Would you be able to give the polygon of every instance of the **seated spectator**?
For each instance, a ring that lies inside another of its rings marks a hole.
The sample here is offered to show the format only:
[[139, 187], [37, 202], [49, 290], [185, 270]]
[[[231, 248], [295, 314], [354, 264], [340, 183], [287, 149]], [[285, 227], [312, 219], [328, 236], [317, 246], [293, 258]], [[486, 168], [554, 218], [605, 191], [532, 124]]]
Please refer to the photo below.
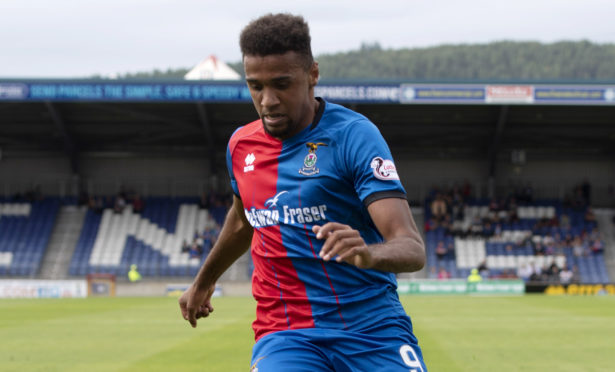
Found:
[[483, 260], [479, 265], [477, 268], [478, 272], [482, 277], [487, 278], [489, 275], [489, 270], [487, 266], [486, 260]]
[[526, 264], [520, 267], [519, 267], [517, 276], [527, 282], [534, 273], [534, 271], [531, 264], [530, 263], [526, 263]]
[[586, 256], [587, 254], [586, 248], [580, 236], [575, 236], [572, 243], [572, 247], [574, 256], [579, 257]]
[[187, 240], [184, 239], [182, 243], [182, 253], [187, 253], [189, 252], [191, 248], [190, 244], [188, 244]]
[[483, 226], [482, 222], [478, 216], [474, 216], [474, 217], [471, 224], [469, 234], [473, 236], [478, 236], [482, 235], [483, 230]]
[[494, 232], [495, 230], [492, 224], [488, 221], [485, 223], [484, 223], [482, 231], [482, 235], [485, 237], [490, 237], [494, 235]]
[[140, 213], [143, 211], [144, 207], [144, 202], [141, 198], [139, 194], [135, 194], [134, 198], [132, 202], [133, 207], [133, 211], [136, 213]]
[[448, 251], [447, 247], [445, 246], [443, 241], [439, 241], [436, 247], [435, 252], [438, 259], [439, 260], [443, 259], [447, 255]]
[[570, 267], [566, 266], [559, 272], [559, 280], [561, 284], [570, 284], [573, 278], [573, 272], [568, 268]]
[[122, 194], [120, 193], [116, 196], [114, 206], [114, 211], [117, 213], [121, 213], [124, 209], [126, 205], [126, 201]]
[[604, 252], [604, 246], [603, 242], [599, 239], [595, 239], [597, 240], [593, 240], [590, 247], [593, 254], [600, 254]]
[[538, 255], [544, 255], [546, 252], [545, 248], [542, 244], [541, 242], [536, 242], [534, 246], [534, 255], [540, 256]]
[[431, 206], [431, 210], [432, 216], [436, 221], [440, 221], [443, 219], [447, 212], [447, 207], [445, 202], [444, 199], [441, 194], [437, 194], [435, 199], [432, 201]]
[[559, 274], [560, 270], [556, 263], [554, 262], [544, 271], [545, 277], [545, 279], [550, 282], [559, 282]]
[[438, 226], [437, 222], [432, 218], [429, 218], [431, 219], [425, 221], [424, 229], [426, 233], [427, 232], [435, 230]]
[[494, 212], [496, 212], [500, 210], [500, 206], [496, 198], [491, 198], [490, 202], [489, 203], [489, 211]]
[[497, 278], [502, 279], [517, 279], [518, 277], [514, 272], [513, 270], [509, 269], [503, 269], [499, 275], [497, 275]]
[[190, 247], [190, 252], [189, 250], [190, 258], [200, 258], [202, 254], [202, 247], [198, 245], [198, 244], [195, 240]]
[[441, 267], [438, 274], [438, 279], [441, 280], [447, 280], [451, 278], [451, 274], [443, 267]]

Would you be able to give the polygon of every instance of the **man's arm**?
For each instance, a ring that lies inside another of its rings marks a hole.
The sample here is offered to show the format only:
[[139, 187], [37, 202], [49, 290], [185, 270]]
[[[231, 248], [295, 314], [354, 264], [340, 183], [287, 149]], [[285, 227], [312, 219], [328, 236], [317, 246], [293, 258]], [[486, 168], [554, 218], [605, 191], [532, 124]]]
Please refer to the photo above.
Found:
[[253, 229], [245, 217], [242, 201], [234, 195], [232, 206], [227, 215], [223, 226], [216, 242], [199, 271], [192, 284], [179, 299], [180, 309], [185, 320], [189, 321], [192, 327], [196, 327], [197, 319], [208, 316], [213, 310], [210, 300], [214, 290], [216, 282], [229, 267], [248, 250], [252, 237]]
[[331, 222], [321, 226], [314, 226], [313, 230], [317, 235], [317, 239], [326, 239], [319, 256], [327, 261], [334, 258], [339, 262], [346, 262], [365, 269], [375, 269], [394, 273], [418, 271], [423, 268], [426, 260], [424, 243], [415, 223], [406, 200], [397, 198], [387, 198], [375, 201], [368, 206], [368, 211], [374, 223], [384, 239], [384, 243], [367, 245], [358, 232], [347, 225]]

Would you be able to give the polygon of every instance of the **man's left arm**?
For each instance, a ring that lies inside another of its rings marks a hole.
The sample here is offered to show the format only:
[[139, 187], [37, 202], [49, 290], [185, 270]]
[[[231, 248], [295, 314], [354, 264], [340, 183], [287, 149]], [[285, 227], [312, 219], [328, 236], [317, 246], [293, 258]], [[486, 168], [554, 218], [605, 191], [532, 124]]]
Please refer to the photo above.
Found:
[[345, 262], [364, 269], [374, 269], [394, 273], [418, 271], [424, 267], [426, 259], [424, 243], [415, 223], [408, 204], [405, 199], [397, 198], [387, 198], [373, 201], [368, 207], [369, 214], [384, 239], [383, 243], [367, 245], [358, 232], [347, 225], [331, 222], [321, 226], [314, 226], [313, 230], [317, 235], [317, 239], [326, 239], [319, 256], [327, 261], [334, 259], [339, 262]]

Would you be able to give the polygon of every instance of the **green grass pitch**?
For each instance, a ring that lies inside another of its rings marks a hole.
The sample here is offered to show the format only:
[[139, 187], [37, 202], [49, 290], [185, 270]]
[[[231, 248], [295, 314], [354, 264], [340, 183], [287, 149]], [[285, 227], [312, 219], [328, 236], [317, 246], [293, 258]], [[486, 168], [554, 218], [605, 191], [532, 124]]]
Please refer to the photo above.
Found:
[[[215, 311], [210, 318], [199, 321], [199, 327], [193, 330], [180, 316], [175, 298], [102, 298], [47, 300], [0, 299], [0, 371], [216, 371], [232, 372], [248, 370], [253, 337], [251, 325], [254, 315], [255, 302], [249, 297], [214, 298]], [[402, 296], [402, 302], [411, 316], [430, 371], [615, 371], [615, 297], [555, 297], [526, 295], [518, 297], [451, 297]]]

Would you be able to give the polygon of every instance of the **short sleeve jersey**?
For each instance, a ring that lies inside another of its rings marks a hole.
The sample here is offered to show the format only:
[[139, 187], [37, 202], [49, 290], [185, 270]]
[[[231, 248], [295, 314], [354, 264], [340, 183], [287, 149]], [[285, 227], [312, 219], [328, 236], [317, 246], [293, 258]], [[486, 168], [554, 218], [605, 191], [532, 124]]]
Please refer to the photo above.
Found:
[[227, 151], [227, 165], [234, 193], [241, 199], [247, 219], [254, 229], [251, 250], [254, 267], [252, 278], [252, 291], [257, 303], [257, 316], [253, 326], [257, 340], [266, 334], [280, 330], [310, 328], [364, 330], [407, 316], [397, 297], [395, 274], [374, 270], [364, 270], [345, 263], [325, 262], [318, 255], [324, 241], [317, 239], [312, 231], [313, 225], [335, 222], [346, 224], [359, 231], [367, 245], [384, 241], [367, 212], [367, 205], [381, 198], [394, 197], [405, 198], [405, 192], [400, 181], [389, 149], [377, 127], [365, 117], [344, 107], [319, 99], [320, 106], [313, 123], [296, 135], [283, 141], [274, 138], [264, 131], [262, 122], [258, 120], [239, 128], [231, 137]]

